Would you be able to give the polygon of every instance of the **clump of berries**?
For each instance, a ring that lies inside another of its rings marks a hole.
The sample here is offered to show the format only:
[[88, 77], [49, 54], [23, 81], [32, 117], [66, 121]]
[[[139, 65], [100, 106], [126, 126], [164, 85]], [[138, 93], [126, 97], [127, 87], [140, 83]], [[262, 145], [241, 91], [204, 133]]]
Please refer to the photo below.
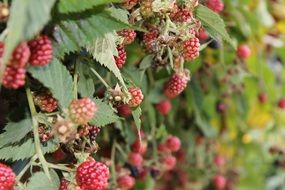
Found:
[[109, 170], [109, 168], [104, 164], [100, 162], [98, 162], [94, 160], [88, 160], [79, 165], [79, 166], [76, 171], [76, 181], [80, 188], [86, 190], [104, 190], [108, 188]]

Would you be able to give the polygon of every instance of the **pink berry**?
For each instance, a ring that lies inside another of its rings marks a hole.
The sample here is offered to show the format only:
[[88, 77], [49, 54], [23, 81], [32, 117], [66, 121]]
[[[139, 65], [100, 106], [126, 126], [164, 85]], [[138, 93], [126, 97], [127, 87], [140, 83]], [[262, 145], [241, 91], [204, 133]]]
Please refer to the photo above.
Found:
[[115, 62], [118, 68], [121, 69], [125, 63], [126, 61], [126, 52], [124, 46], [120, 45], [118, 47], [117, 45], [118, 56], [114, 56]]
[[143, 140], [141, 142], [138, 138], [131, 146], [131, 150], [136, 153], [138, 153], [142, 155], [144, 155], [146, 153], [147, 149], [147, 141]]
[[242, 44], [238, 47], [237, 51], [237, 55], [240, 59], [244, 60], [248, 58], [251, 54], [251, 50], [248, 45], [244, 44]]
[[136, 36], [136, 32], [132, 29], [124, 29], [122, 30], [118, 32], [117, 31], [118, 35], [119, 35], [123, 37], [124, 37], [124, 39], [123, 44], [125, 45], [130, 44], [135, 40]]
[[226, 185], [226, 181], [225, 177], [220, 175], [216, 175], [214, 178], [214, 184], [215, 188], [220, 189], [224, 189]]
[[117, 179], [117, 181], [118, 187], [119, 187], [124, 190], [129, 190], [133, 188], [135, 184], [135, 179], [132, 177], [128, 175], [124, 175], [126, 176], [122, 176]]
[[166, 141], [166, 143], [165, 143], [169, 150], [172, 150], [170, 151], [175, 152], [179, 150], [181, 146], [181, 142], [179, 138], [175, 136], [169, 136]]
[[183, 42], [183, 56], [186, 61], [191, 61], [199, 57], [200, 45], [199, 39], [195, 37], [192, 38], [187, 40]]
[[0, 189], [3, 190], [12, 190], [15, 184], [16, 180], [16, 176], [12, 169], [8, 166], [1, 163], [0, 164]]
[[221, 167], [225, 165], [225, 161], [226, 162], [224, 157], [220, 155], [216, 155], [214, 158], [214, 162], [217, 167]]
[[9, 66], [8, 65], [5, 69], [2, 81], [2, 85], [6, 88], [11, 89], [17, 89], [25, 85], [26, 71], [26, 69], [22, 68], [17, 68]]
[[162, 163], [165, 170], [170, 170], [174, 169], [175, 165], [176, 167], [176, 162], [177, 162], [175, 157], [171, 155], [166, 155], [168, 156], [163, 157], [161, 161], [161, 163]]
[[186, 87], [188, 82], [190, 79], [185, 72], [179, 72], [181, 73], [176, 73], [172, 75], [168, 82], [166, 83], [164, 91], [164, 95], [169, 98], [174, 98], [183, 92]]
[[163, 115], [167, 115], [171, 110], [172, 106], [170, 101], [166, 99], [164, 100], [163, 100], [157, 104], [155, 106], [156, 110], [161, 114]]
[[128, 155], [128, 162], [132, 165], [138, 167], [142, 166], [143, 160], [143, 158], [141, 154], [132, 152]]
[[224, 7], [224, 4], [222, 0], [207, 0], [206, 3], [207, 7], [214, 11], [215, 12], [219, 13], [219, 12], [223, 11]]
[[128, 103], [128, 106], [131, 107], [136, 107], [140, 105], [143, 100], [144, 96], [142, 93], [141, 89], [136, 87], [131, 87], [129, 88], [128, 89], [129, 93], [131, 94], [131, 98]]
[[285, 98], [281, 98], [278, 102], [278, 107], [281, 109], [285, 109]]

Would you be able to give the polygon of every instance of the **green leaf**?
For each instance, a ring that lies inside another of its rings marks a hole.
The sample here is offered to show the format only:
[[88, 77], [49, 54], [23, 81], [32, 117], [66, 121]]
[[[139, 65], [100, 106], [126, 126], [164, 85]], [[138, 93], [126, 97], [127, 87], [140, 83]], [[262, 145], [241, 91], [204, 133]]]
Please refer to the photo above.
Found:
[[78, 87], [78, 92], [83, 96], [93, 97], [93, 95], [95, 91], [94, 82], [90, 75], [90, 69], [88, 65], [89, 64], [83, 63], [78, 63], [76, 67], [77, 67], [78, 72], [79, 76]]
[[32, 129], [32, 122], [30, 118], [31, 117], [29, 117], [17, 122], [9, 122], [4, 129], [5, 131], [4, 133], [0, 134], [0, 147], [2, 147], [5, 145], [17, 142], [23, 139]]
[[127, 10], [119, 8], [116, 8], [112, 6], [113, 7], [108, 8], [107, 11], [109, 11], [112, 17], [116, 18], [116, 19], [125, 23], [127, 24], [129, 23], [128, 19], [129, 21], [129, 12]]
[[132, 115], [135, 122], [135, 126], [136, 125], [139, 136], [140, 141], [141, 139], [140, 133], [141, 125], [141, 120], [140, 118], [142, 114], [142, 111], [140, 107], [138, 107], [133, 110], [132, 111]]
[[[34, 143], [32, 139], [28, 139], [27, 141], [23, 142], [20, 143], [22, 144], [16, 145], [7, 146], [5, 147], [0, 149], [0, 159], [7, 160], [15, 161], [22, 160], [29, 158], [30, 158], [36, 154], [35, 147]], [[53, 139], [54, 140], [50, 140], [45, 144], [47, 145], [42, 145], [42, 149], [44, 154], [53, 152], [57, 149], [59, 144], [58, 141]]]
[[87, 46], [87, 49], [99, 63], [108, 68], [118, 79], [125, 89], [126, 89], [126, 86], [123, 79], [120, 71], [117, 66], [115, 62], [114, 55], [118, 54], [117, 53], [115, 37], [115, 35], [111, 33], [107, 33], [104, 38], [99, 38], [95, 39], [93, 43]]
[[11, 54], [14, 49], [20, 42], [30, 40], [41, 31], [50, 18], [50, 12], [56, 0], [27, 0], [21, 1], [14, 0], [16, 1], [12, 1], [11, 9], [10, 10], [10, 14], [8, 22], [7, 29], [9, 32], [7, 37], [5, 41], [5, 49], [3, 57], [3, 62], [7, 62]]
[[102, 127], [111, 123], [113, 123], [120, 119], [119, 118], [114, 112], [113, 108], [111, 106], [99, 99], [95, 98], [94, 101], [95, 102], [98, 109], [96, 113], [95, 114], [94, 118], [90, 121], [90, 123], [97, 126], [98, 127]]
[[225, 28], [225, 24], [224, 22], [219, 15], [208, 8], [202, 5], [199, 5], [196, 10], [196, 15], [198, 19], [202, 22], [202, 24], [212, 37], [216, 38], [218, 40], [220, 36], [234, 48], [236, 48], [236, 44], [234, 44], [232, 40], [228, 34]]
[[45, 190], [54, 190], [59, 189], [60, 184], [58, 174], [57, 176], [56, 172], [53, 170], [50, 171], [52, 179], [53, 180], [49, 180], [47, 176], [46, 176], [44, 172], [38, 172], [33, 175], [30, 179], [28, 184], [26, 190], [40, 190], [38, 189]]
[[55, 28], [54, 35], [56, 42], [54, 46], [56, 56], [61, 57], [66, 53], [75, 52], [73, 51], [78, 51], [82, 48], [80, 47], [84, 47], [88, 44], [93, 43], [94, 39], [99, 38], [104, 38], [106, 33], [108, 33], [122, 29], [129, 28], [129, 25], [118, 20], [110, 15], [110, 13], [104, 11], [90, 17], [79, 20], [73, 20], [63, 21], [58, 24]]
[[56, 59], [52, 59], [54, 60], [48, 65], [44, 67], [33, 67], [29, 69], [29, 71], [32, 75], [33, 77], [37, 79], [46, 87], [50, 89], [53, 95], [59, 102], [62, 107], [67, 108], [72, 99], [72, 78], [65, 66]]
[[95, 6], [101, 5], [114, 2], [119, 2], [122, 0], [86, 0], [82, 1], [74, 0], [60, 0], [58, 4], [58, 8], [60, 13], [66, 13], [77, 12], [84, 11], [84, 10], [93, 8]]

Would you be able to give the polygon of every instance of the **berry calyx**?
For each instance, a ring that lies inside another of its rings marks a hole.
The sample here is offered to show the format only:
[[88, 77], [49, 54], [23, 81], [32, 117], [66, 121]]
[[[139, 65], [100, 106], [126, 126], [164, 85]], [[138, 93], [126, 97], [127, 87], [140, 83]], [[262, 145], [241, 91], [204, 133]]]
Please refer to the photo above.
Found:
[[143, 158], [141, 154], [133, 152], [131, 152], [128, 156], [128, 162], [133, 166], [139, 167], [142, 166], [143, 160]]
[[285, 98], [281, 98], [278, 102], [278, 107], [281, 109], [285, 109]]
[[175, 136], [169, 136], [166, 141], [166, 143], [165, 143], [167, 147], [170, 151], [175, 152], [179, 150], [181, 146], [181, 142], [179, 138]]
[[49, 93], [44, 93], [36, 94], [34, 97], [34, 101], [37, 106], [42, 110], [40, 111], [48, 112], [48, 113], [52, 112], [57, 109], [58, 105], [58, 101], [54, 98], [53, 98], [52, 94], [48, 92]]
[[12, 169], [8, 166], [1, 163], [0, 164], [0, 189], [3, 190], [12, 190], [15, 184], [16, 178], [15, 180], [16, 176]]
[[118, 56], [114, 56], [115, 62], [118, 68], [121, 69], [125, 63], [126, 59], [126, 52], [124, 46], [120, 45], [118, 47], [117, 45]]
[[117, 32], [119, 36], [122, 36], [124, 38], [123, 43], [125, 45], [131, 44], [135, 39], [136, 37], [136, 32], [132, 29], [124, 29], [122, 30], [118, 32]]
[[220, 175], [216, 175], [214, 178], [214, 184], [215, 188], [220, 189], [224, 189], [226, 185], [226, 181], [225, 177]]
[[60, 182], [60, 189], [58, 190], [68, 190], [68, 186], [70, 182], [63, 178], [62, 178]]
[[186, 61], [191, 61], [199, 57], [199, 53], [200, 43], [198, 38], [194, 37], [192, 38], [191, 38], [183, 42], [183, 56]]
[[117, 107], [118, 115], [122, 117], [127, 118], [131, 116], [132, 115], [131, 110], [128, 105], [124, 104], [123, 104], [121, 105], [120, 105]]
[[131, 98], [128, 103], [128, 106], [133, 108], [139, 106], [143, 100], [144, 96], [140, 88], [135, 87], [132, 87], [128, 88], [128, 90], [129, 94], [130, 92]]
[[171, 110], [172, 106], [170, 101], [166, 99], [164, 100], [163, 100], [157, 104], [155, 106], [156, 110], [161, 114], [163, 115], [167, 115]]
[[[24, 68], [26, 67], [31, 53], [30, 54], [30, 50], [26, 42], [22, 42], [24, 43], [19, 44], [14, 50], [9, 61], [8, 65], [15, 68]], [[0, 57], [4, 56], [3, 55], [5, 46], [4, 43], [0, 43]]]
[[183, 92], [187, 85], [187, 83], [190, 79], [190, 75], [188, 70], [183, 71], [185, 72], [180, 72], [174, 73], [165, 85], [164, 91], [164, 95], [169, 98], [174, 98]]
[[124, 175], [126, 176], [122, 176], [117, 179], [117, 181], [118, 187], [119, 187], [123, 190], [129, 190], [133, 188], [135, 184], [135, 179], [132, 177], [128, 175]]
[[77, 100], [73, 100], [70, 105], [69, 108], [70, 117], [72, 121], [78, 124], [86, 124], [92, 119], [94, 115], [97, 110], [96, 104], [89, 98], [88, 97], [84, 97], [84, 98]]
[[108, 188], [109, 170], [109, 168], [104, 164], [100, 162], [94, 161], [96, 160], [88, 160], [79, 165], [79, 166], [76, 171], [76, 181], [80, 188], [86, 190], [104, 190]]
[[25, 85], [26, 71], [26, 69], [22, 68], [17, 68], [9, 66], [8, 65], [5, 69], [2, 81], [2, 85], [6, 88], [11, 89], [17, 89]]
[[40, 35], [33, 40], [28, 43], [29, 46], [31, 51], [31, 55], [29, 61], [30, 64], [34, 66], [43, 66], [49, 64], [52, 58], [53, 54], [53, 49], [51, 40], [45, 35]]
[[174, 169], [175, 165], [176, 167], [176, 162], [177, 162], [175, 157], [171, 155], [166, 155], [168, 156], [163, 157], [161, 161], [161, 163], [162, 163], [165, 170], [170, 170]]
[[251, 54], [251, 50], [249, 46], [245, 44], [241, 44], [238, 48], [237, 51], [237, 55], [240, 59], [244, 60], [248, 58]]
[[207, 0], [206, 3], [206, 5], [207, 7], [215, 12], [219, 13], [219, 12], [223, 11], [224, 7], [224, 4], [222, 0]]

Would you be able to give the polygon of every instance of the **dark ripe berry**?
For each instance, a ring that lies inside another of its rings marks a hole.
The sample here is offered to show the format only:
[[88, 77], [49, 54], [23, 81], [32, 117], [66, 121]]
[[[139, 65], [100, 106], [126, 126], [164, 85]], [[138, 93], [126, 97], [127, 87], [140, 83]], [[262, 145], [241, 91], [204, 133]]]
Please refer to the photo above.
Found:
[[161, 171], [160, 170], [156, 168], [152, 168], [150, 171], [150, 174], [152, 178], [157, 179], [158, 177], [161, 173]]
[[181, 146], [181, 142], [179, 138], [175, 136], [169, 136], [166, 141], [165, 143], [167, 147], [170, 151], [175, 152], [179, 150]]
[[266, 103], [267, 99], [268, 98], [266, 93], [264, 92], [260, 92], [258, 95], [258, 99], [261, 104], [262, 104]]
[[170, 15], [172, 20], [176, 22], [186, 23], [191, 21], [191, 16], [192, 18], [191, 12], [186, 8], [178, 8], [175, 12]]
[[[30, 50], [26, 42], [22, 42], [24, 43], [19, 44], [14, 50], [9, 61], [8, 66], [10, 66], [16, 68], [25, 68], [27, 65], [30, 55]], [[4, 52], [4, 46], [5, 46], [1, 41], [0, 44], [0, 57], [2, 57]]]
[[207, 0], [206, 3], [207, 7], [215, 12], [219, 13], [219, 12], [223, 11], [224, 7], [224, 4], [222, 0]]
[[96, 140], [96, 138], [100, 131], [100, 128], [95, 126], [89, 126], [89, 137], [91, 142], [95, 142]]
[[128, 158], [128, 162], [133, 166], [139, 167], [142, 166], [143, 160], [143, 158], [141, 154], [132, 152], [130, 154], [129, 152]]
[[143, 42], [145, 47], [148, 52], [153, 52], [155, 49], [155, 44], [157, 39], [159, 35], [159, 31], [155, 28], [151, 28], [148, 32], [144, 33], [143, 38]]
[[126, 52], [124, 46], [120, 45], [118, 47], [117, 45], [118, 56], [114, 56], [115, 62], [118, 68], [121, 69], [125, 63], [126, 61]]
[[69, 108], [70, 119], [74, 122], [78, 124], [86, 124], [92, 119], [94, 115], [97, 110], [96, 104], [90, 98], [86, 97], [85, 97], [78, 100], [73, 100], [70, 105]]
[[123, 105], [120, 105], [117, 107], [118, 115], [122, 117], [127, 118], [131, 116], [132, 114], [131, 110], [129, 106], [125, 104], [121, 104]]
[[183, 56], [186, 61], [191, 61], [199, 57], [199, 53], [200, 43], [198, 38], [194, 37], [192, 38], [187, 40], [183, 42]]
[[213, 40], [208, 44], [208, 48], [209, 47], [213, 49], [219, 49], [220, 48], [220, 44], [217, 40]]
[[130, 92], [131, 98], [128, 103], [128, 106], [134, 108], [132, 107], [136, 107], [140, 105], [143, 100], [144, 96], [142, 93], [141, 89], [136, 87], [132, 87], [128, 88], [128, 90], [129, 94]]
[[60, 182], [60, 189], [58, 190], [68, 190], [68, 186], [70, 182], [63, 178], [62, 178]]
[[48, 112], [52, 112], [57, 109], [58, 105], [58, 103], [56, 99], [54, 98], [53, 97], [51, 93], [47, 92], [43, 93], [37, 94], [34, 96], [34, 101], [37, 106], [42, 110], [40, 111]]
[[109, 172], [109, 168], [104, 164], [100, 162], [98, 162], [94, 160], [89, 160], [84, 162], [80, 165], [79, 166], [76, 171], [76, 181], [80, 188], [86, 190], [106, 190], [108, 187]]
[[118, 187], [119, 187], [124, 190], [129, 190], [133, 188], [135, 184], [135, 179], [132, 177], [128, 175], [124, 175], [126, 176], [122, 176], [117, 179], [117, 181]]
[[281, 109], [285, 109], [285, 98], [281, 98], [278, 102], [278, 107]]
[[226, 178], [225, 177], [220, 175], [216, 175], [214, 178], [214, 184], [215, 188], [216, 188], [220, 190], [225, 188], [226, 184]]
[[67, 154], [60, 148], [58, 149], [54, 152], [53, 151], [52, 157], [58, 162], [62, 161], [63, 160], [67, 157]]
[[22, 68], [16, 68], [9, 66], [8, 65], [5, 69], [2, 81], [2, 85], [6, 88], [11, 89], [17, 89], [25, 85], [26, 71], [26, 69]]
[[51, 40], [45, 35], [40, 35], [33, 40], [29, 42], [29, 46], [31, 51], [31, 55], [29, 61], [30, 64], [34, 66], [43, 66], [49, 64], [52, 58], [53, 54], [53, 49]]
[[0, 189], [3, 190], [12, 190], [15, 184], [16, 178], [16, 176], [12, 169], [8, 166], [1, 163], [0, 164]]
[[131, 176], [137, 178], [139, 175], [139, 171], [138, 167], [134, 166], [130, 164], [126, 163], [126, 165], [125, 165], [129, 170], [131, 174]]
[[163, 115], [167, 115], [171, 110], [172, 106], [170, 101], [166, 99], [164, 100], [163, 100], [157, 104], [155, 106], [156, 110], [161, 114]]
[[245, 44], [242, 44], [238, 47], [237, 52], [237, 56], [241, 59], [243, 60], [248, 58], [251, 54], [251, 50], [249, 46]]
[[188, 81], [190, 80], [189, 73], [185, 72], [181, 72], [173, 74], [166, 84], [165, 83], [164, 95], [169, 98], [174, 98], [183, 92], [184, 90], [187, 86]]
[[138, 2], [138, 0], [123, 0], [122, 4], [123, 2], [122, 6], [127, 9], [132, 9]]
[[123, 44], [125, 45], [130, 44], [135, 40], [136, 36], [136, 32], [132, 29], [124, 29], [122, 30], [118, 32], [117, 31], [118, 35], [119, 35], [123, 37], [124, 37], [124, 39]]

